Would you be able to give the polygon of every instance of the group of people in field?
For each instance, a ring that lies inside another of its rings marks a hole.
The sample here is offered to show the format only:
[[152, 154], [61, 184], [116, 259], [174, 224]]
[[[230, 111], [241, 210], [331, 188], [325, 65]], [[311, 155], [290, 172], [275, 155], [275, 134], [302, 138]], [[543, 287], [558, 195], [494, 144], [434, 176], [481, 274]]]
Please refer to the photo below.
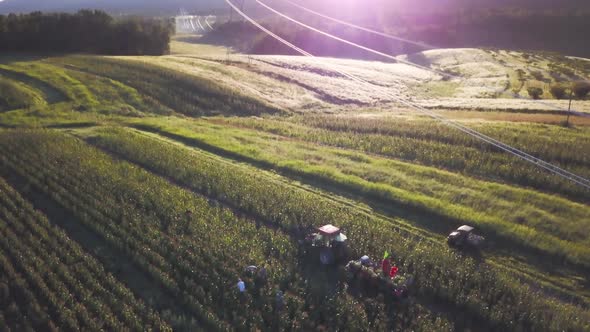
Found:
[[[267, 284], [268, 277], [268, 273], [266, 268], [263, 264], [260, 268], [254, 265], [250, 265], [245, 268], [245, 272], [249, 275], [254, 277], [253, 280], [253, 288], [254, 294], [258, 294], [258, 291]], [[238, 294], [239, 294], [241, 299], [244, 299], [244, 296], [247, 291], [247, 287], [246, 283], [242, 278], [238, 278], [237, 287]], [[279, 288], [275, 295], [275, 304], [277, 310], [282, 310], [284, 304], [283, 293]]]
[[386, 251], [380, 265], [376, 262], [373, 262], [368, 256], [364, 256], [357, 260], [350, 261], [346, 267], [348, 274], [348, 285], [367, 294], [371, 294], [375, 295], [379, 293], [390, 294], [392, 299], [397, 300], [402, 300], [408, 298], [408, 286], [413, 282], [413, 278], [399, 275], [400, 270], [389, 253]]
[[[245, 272], [255, 277], [254, 278], [254, 285], [256, 289], [259, 289], [265, 285], [267, 281], [268, 275], [265, 265], [259, 268], [254, 265], [250, 265], [245, 268]], [[240, 278], [238, 278], [237, 288], [239, 293], [243, 293], [246, 292], [246, 283]]]
[[399, 268], [395, 265], [393, 265], [393, 261], [389, 255], [386, 255], [383, 259], [381, 263], [381, 267], [383, 275], [387, 277], [388, 275], [390, 279], [396, 278], [394, 277], [398, 274]]

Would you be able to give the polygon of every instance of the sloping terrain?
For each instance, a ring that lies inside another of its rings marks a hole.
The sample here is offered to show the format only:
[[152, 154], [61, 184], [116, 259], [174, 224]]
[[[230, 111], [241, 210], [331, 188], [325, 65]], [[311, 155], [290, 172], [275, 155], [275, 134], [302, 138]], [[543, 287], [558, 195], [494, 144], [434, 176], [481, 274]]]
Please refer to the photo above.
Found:
[[[496, 110], [531, 113], [545, 111], [563, 113], [568, 109], [569, 100], [556, 100], [549, 91], [552, 85], [590, 79], [590, 62], [580, 59], [572, 59], [551, 54], [530, 54], [526, 53], [470, 49], [437, 50], [399, 57], [402, 61], [410, 61], [435, 71], [430, 71], [401, 63], [390, 63], [324, 58], [310, 58], [290, 56], [257, 56], [233, 55], [228, 59], [225, 53], [200, 52], [201, 47], [194, 47], [198, 55], [187, 54], [156, 58], [139, 58], [145, 62], [153, 62], [171, 69], [198, 72], [209, 77], [215, 77], [218, 83], [242, 89], [277, 106], [297, 111], [316, 110], [341, 109], [358, 106], [387, 110], [396, 105], [402, 105], [399, 100], [409, 100], [424, 107], [463, 110]], [[572, 108], [576, 112], [590, 113], [590, 102], [576, 100]], [[532, 100], [527, 91], [528, 86], [540, 87], [543, 91], [542, 100]], [[341, 71], [353, 75], [371, 83], [367, 84], [356, 82], [342, 75]], [[187, 51], [191, 51], [190, 45], [179, 43]], [[232, 75], [217, 75], [221, 71]]]
[[[175, 41], [173, 55], [160, 57], [112, 57], [78, 56], [0, 59], [4, 106], [0, 113], [0, 217], [2, 273], [0, 277], [0, 323], [18, 331], [30, 328], [196, 330], [407, 330], [436, 331], [469, 330], [583, 331], [590, 328], [590, 236], [590, 194], [587, 189], [550, 173], [404, 106], [399, 99], [421, 104], [442, 103], [437, 113], [584, 177], [590, 178], [590, 120], [574, 113], [565, 125], [566, 113], [552, 106], [556, 100], [532, 101], [512, 97], [520, 76], [553, 82], [588, 77], [583, 60], [541, 55], [475, 50], [437, 50], [406, 58], [453, 76], [449, 77], [405, 64], [280, 56], [227, 55], [225, 50]], [[317, 258], [301, 245], [307, 232], [326, 223], [340, 226], [349, 238], [350, 260], [367, 254], [376, 261], [388, 250], [400, 272], [391, 285], [413, 280], [407, 300], [399, 301], [392, 293], [356, 279], [349, 279], [343, 269], [320, 267]], [[487, 244], [479, 250], [465, 252], [447, 247], [445, 235], [462, 224], [474, 225]], [[249, 265], [265, 266], [269, 276], [264, 284], [243, 269]], [[240, 295], [235, 287], [239, 277], [246, 282], [246, 292]], [[352, 73], [369, 83], [356, 83], [341, 73]], [[109, 290], [94, 281], [98, 275], [108, 280]], [[574, 101], [577, 110], [587, 106], [589, 101]]]

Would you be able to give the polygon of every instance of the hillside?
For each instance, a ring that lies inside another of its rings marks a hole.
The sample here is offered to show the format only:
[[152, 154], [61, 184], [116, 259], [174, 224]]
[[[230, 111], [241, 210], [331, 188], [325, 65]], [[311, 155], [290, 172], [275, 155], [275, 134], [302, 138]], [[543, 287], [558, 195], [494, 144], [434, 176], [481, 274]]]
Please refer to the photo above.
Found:
[[[400, 56], [401, 61], [409, 61], [436, 70], [439, 74], [402, 63], [393, 63], [326, 58], [312, 59], [294, 56], [271, 56], [267, 55], [235, 56], [230, 63], [232, 75], [215, 77], [217, 81], [229, 87], [239, 87], [245, 91], [277, 106], [297, 111], [301, 109], [323, 110], [362, 105], [379, 109], [384, 109], [395, 103], [395, 98], [405, 98], [427, 107], [439, 107], [461, 110], [503, 110], [522, 113], [531, 112], [564, 113], [568, 106], [568, 100], [556, 100], [549, 91], [551, 86], [573, 81], [590, 79], [590, 62], [582, 59], [572, 59], [554, 54], [466, 49], [442, 49]], [[227, 73], [227, 65], [222, 50], [216, 55], [189, 56], [180, 54], [149, 60], [171, 69], [215, 76], [216, 71]], [[335, 73], [339, 69], [350, 70], [361, 78], [370, 81], [377, 80], [381, 86], [395, 95], [385, 98], [383, 90], [367, 86], [354, 87], [348, 79]], [[541, 101], [531, 101], [527, 90], [529, 86], [541, 87], [544, 93]], [[586, 101], [575, 101], [572, 109], [581, 112], [590, 112], [590, 103]], [[184, 52], [202, 52], [202, 47], [178, 42]], [[326, 69], [333, 66], [333, 74]], [[342, 89], [348, 85], [351, 89]]]
[[[168, 56], [0, 56], [0, 233], [0, 325], [16, 330], [78, 329], [83, 330], [296, 330], [535, 331], [590, 330], [590, 204], [590, 191], [427, 116], [402, 101], [423, 105], [436, 114], [590, 179], [590, 100], [576, 100], [567, 125], [564, 104], [545, 93], [541, 101], [529, 101], [525, 86], [589, 78], [588, 60], [567, 58], [554, 54], [472, 49], [440, 49], [399, 57], [423, 65], [423, 69], [400, 63], [291, 56], [227, 54], [225, 48], [187, 43], [177, 37]], [[321, 266], [318, 248], [306, 245], [306, 234], [327, 223], [340, 227], [347, 237], [349, 253], [341, 266]], [[466, 223], [486, 238], [484, 247], [466, 251], [447, 246], [446, 235]], [[363, 273], [353, 273], [357, 263], [345, 264], [366, 254], [379, 263], [387, 250], [399, 272], [392, 278], [381, 277], [381, 269], [364, 268]], [[264, 266], [268, 275], [263, 279], [245, 270], [248, 265]], [[246, 292], [238, 292], [238, 278], [245, 282]], [[344, 71], [367, 82], [353, 81]], [[408, 297], [395, 295], [404, 288]]]

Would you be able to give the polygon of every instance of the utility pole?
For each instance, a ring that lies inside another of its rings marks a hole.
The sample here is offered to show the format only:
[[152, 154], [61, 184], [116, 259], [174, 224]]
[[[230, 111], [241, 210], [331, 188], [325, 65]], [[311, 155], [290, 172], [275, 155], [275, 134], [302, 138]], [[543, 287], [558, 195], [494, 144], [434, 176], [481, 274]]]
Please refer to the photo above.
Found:
[[[244, 6], [245, 0], [241, 0], [240, 3], [240, 11], [244, 12]], [[242, 16], [241, 18], [242, 22], [244, 19]]]
[[574, 93], [572, 88], [572, 90], [570, 92], [570, 97], [568, 111], [566, 121], [566, 127], [569, 127], [569, 120], [571, 113], [571, 107]]
[[[226, 62], [229, 62], [230, 58], [230, 54], [231, 52], [229, 44], [226, 48]], [[244, 6], [245, 0], [237, 0], [241, 12], [244, 12]], [[233, 21], [233, 15], [234, 11], [233, 7], [230, 6], [230, 16], [229, 23], [232, 23]]]
[[[233, 13], [234, 11], [233, 7], [230, 6], [230, 15], [229, 22], [228, 22], [231, 28], [231, 24], [233, 21]], [[230, 54], [230, 48], [229, 43], [226, 48], [226, 62], [229, 62]]]

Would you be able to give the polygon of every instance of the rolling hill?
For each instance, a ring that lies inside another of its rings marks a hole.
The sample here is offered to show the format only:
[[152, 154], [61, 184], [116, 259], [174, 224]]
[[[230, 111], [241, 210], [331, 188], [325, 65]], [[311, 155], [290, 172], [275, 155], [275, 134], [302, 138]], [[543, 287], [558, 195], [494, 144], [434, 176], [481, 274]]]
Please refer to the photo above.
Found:
[[[465, 330], [583, 331], [590, 327], [588, 272], [590, 268], [588, 191], [400, 104], [398, 98], [421, 102], [430, 99], [472, 101], [463, 108], [432, 106], [437, 113], [588, 178], [589, 118], [574, 115], [564, 126], [565, 112], [534, 107], [535, 102], [512, 99], [522, 109], [497, 107], [498, 97], [475, 87], [484, 85], [512, 91], [510, 76], [523, 68], [526, 79], [543, 78], [554, 68], [584, 76], [586, 61], [548, 55], [467, 49], [427, 51], [415, 60], [440, 70], [453, 70], [458, 78], [446, 81], [430, 71], [401, 64], [322, 58], [227, 55], [224, 49], [173, 42], [173, 55], [158, 57], [106, 57], [100, 56], [0, 57], [0, 154], [0, 322], [14, 329], [137, 329], [172, 330], [289, 329], [321, 330], [329, 326], [337, 329], [450, 331]], [[377, 287], [365, 277], [347, 273], [352, 268], [320, 267], [317, 252], [301, 244], [306, 232], [325, 224], [340, 225], [349, 238], [350, 260], [367, 254], [377, 261], [388, 250], [400, 272], [394, 279], [380, 279], [381, 271], [365, 270], [373, 280], [385, 280]], [[461, 224], [473, 224], [489, 244], [471, 253], [449, 248], [444, 237]], [[250, 264], [267, 266], [269, 278], [262, 284], [243, 268]], [[334, 66], [371, 82], [365, 85], [339, 75]], [[410, 298], [400, 301], [391, 291], [406, 284]], [[247, 292], [241, 295], [235, 287], [239, 276], [246, 282]], [[400, 94], [388, 96], [378, 93], [385, 88]], [[550, 105], [559, 101], [545, 100], [538, 105]], [[279, 306], [277, 289], [285, 295]], [[589, 102], [576, 101], [576, 108]]]

